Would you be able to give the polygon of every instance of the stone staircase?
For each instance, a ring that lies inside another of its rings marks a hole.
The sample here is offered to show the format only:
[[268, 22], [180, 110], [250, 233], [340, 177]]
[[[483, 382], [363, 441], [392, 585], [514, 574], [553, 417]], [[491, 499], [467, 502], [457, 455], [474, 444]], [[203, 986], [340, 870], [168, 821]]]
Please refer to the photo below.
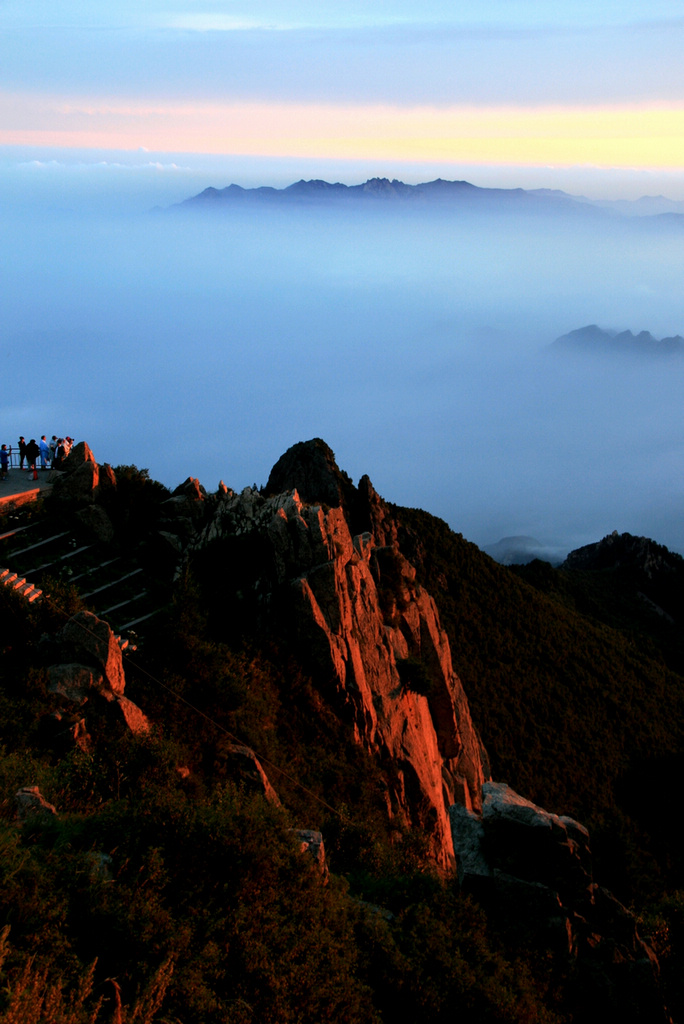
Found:
[[[19, 510], [12, 518], [12, 528], [0, 534], [0, 584], [18, 594], [30, 605], [43, 599], [47, 580], [75, 586], [87, 608], [106, 621], [118, 636], [123, 650], [140, 638], [140, 628], [151, 622], [165, 603], [135, 551], [123, 551], [112, 544], [94, 541], [88, 544], [72, 530], [56, 525], [47, 517], [36, 517], [25, 523], [32, 515]], [[135, 634], [130, 637], [120, 636], [130, 632]]]
[[38, 589], [34, 584], [30, 583], [24, 578], [20, 578], [16, 572], [12, 573], [10, 569], [0, 569], [0, 584], [10, 588], [22, 596], [30, 603], [39, 599], [42, 594], [42, 590]]

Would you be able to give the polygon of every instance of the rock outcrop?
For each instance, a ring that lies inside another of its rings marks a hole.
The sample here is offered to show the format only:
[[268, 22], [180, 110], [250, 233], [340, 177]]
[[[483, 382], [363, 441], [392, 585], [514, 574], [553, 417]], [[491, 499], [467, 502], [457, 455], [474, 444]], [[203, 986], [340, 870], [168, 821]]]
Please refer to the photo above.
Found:
[[91, 450], [86, 442], [78, 442], [64, 462], [53, 483], [53, 500], [59, 505], [71, 507], [82, 507], [95, 501], [105, 490], [116, 486], [116, 479], [110, 465], [104, 464], [101, 468], [97, 463]]
[[[485, 754], [471, 718], [465, 693], [452, 665], [449, 644], [431, 596], [416, 583], [415, 571], [397, 548], [387, 513], [368, 480], [360, 490], [347, 491], [347, 504], [378, 530], [352, 534], [344, 507], [302, 501], [297, 488], [267, 497], [250, 488], [225, 495], [208, 523], [189, 548], [196, 551], [221, 538], [247, 537], [260, 543], [268, 572], [252, 582], [261, 602], [297, 636], [303, 657], [321, 684], [323, 695], [348, 724], [355, 741], [392, 768], [387, 774], [387, 807], [390, 818], [424, 829], [429, 837], [434, 861], [444, 869], [453, 866], [454, 854], [448, 809], [455, 801], [472, 810], [480, 809], [482, 784], [488, 776]], [[309, 442], [315, 469], [306, 472], [306, 452], [287, 452], [296, 474], [314, 494], [316, 483], [329, 498], [340, 498], [346, 484], [324, 442]], [[270, 481], [287, 482], [287, 471], [281, 468]]]
[[[83, 708], [96, 709], [115, 723], [119, 723], [134, 734], [146, 734], [150, 727], [147, 718], [137, 705], [124, 696], [125, 680], [121, 649], [109, 625], [90, 612], [82, 611], [72, 616], [56, 637], [57, 648], [64, 659], [48, 668], [48, 690]], [[91, 743], [83, 725], [74, 734], [74, 742], [85, 748]]]
[[75, 517], [79, 531], [90, 543], [110, 543], [114, 536], [114, 527], [105, 510], [100, 505], [90, 504], [76, 512]]
[[588, 829], [570, 817], [555, 815], [526, 800], [505, 784], [489, 782], [483, 786], [483, 802], [480, 814], [459, 806], [452, 806], [450, 813], [461, 886], [477, 897], [490, 916], [525, 945], [551, 950], [575, 960], [588, 1005], [602, 998], [601, 993], [611, 992], [610, 1005], [617, 1005], [615, 993], [621, 989], [640, 1009], [638, 1019], [664, 1021], [657, 965], [652, 949], [640, 938], [633, 915], [609, 892], [593, 882]]
[[82, 611], [71, 617], [58, 635], [58, 641], [68, 646], [79, 661], [92, 665], [102, 674], [108, 688], [115, 694], [124, 694], [125, 680], [121, 650], [108, 624], [90, 612]]
[[296, 488], [303, 502], [324, 504], [334, 507], [348, 508], [355, 500], [356, 491], [350, 478], [338, 468], [333, 452], [322, 439], [318, 438], [294, 445], [284, 453], [272, 468], [265, 490], [266, 495], [274, 495]]
[[22, 823], [34, 817], [52, 817], [57, 815], [56, 808], [43, 797], [37, 785], [21, 787], [15, 795], [15, 801], [18, 820]]
[[224, 746], [224, 751], [229, 762], [230, 773], [239, 784], [251, 792], [259, 793], [268, 802], [275, 805], [280, 805], [280, 800], [274, 788], [268, 778], [261, 763], [251, 748], [242, 744], [228, 743]]

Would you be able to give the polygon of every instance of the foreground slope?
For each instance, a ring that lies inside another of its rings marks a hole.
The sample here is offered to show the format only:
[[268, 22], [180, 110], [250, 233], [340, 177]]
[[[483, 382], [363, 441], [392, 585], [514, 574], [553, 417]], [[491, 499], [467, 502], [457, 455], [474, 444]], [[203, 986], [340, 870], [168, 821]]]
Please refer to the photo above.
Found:
[[[367, 477], [355, 488], [321, 440], [291, 448], [275, 467], [265, 489], [209, 494], [191, 479], [170, 496], [127, 466], [96, 474], [87, 457], [65, 477], [50, 514], [54, 523], [113, 527], [103, 565], [120, 545], [143, 566], [152, 592], [168, 601], [149, 621], [144, 642], [120, 664], [110, 639], [93, 647], [78, 640], [78, 624], [99, 635], [63, 573], [45, 586], [50, 599], [28, 609], [18, 596], [6, 606], [12, 637], [0, 662], [4, 711], [2, 910], [11, 927], [7, 1000], [39, 986], [29, 956], [37, 956], [44, 992], [55, 992], [56, 949], [67, 980], [78, 978], [97, 954], [93, 997], [83, 988], [83, 1015], [95, 996], [134, 1012], [186, 1020], [388, 1020], [400, 1010], [405, 1020], [568, 1020], [588, 1012], [618, 1012], [623, 1020], [664, 1019], [654, 963], [629, 914], [594, 880], [586, 830], [563, 813], [598, 803], [609, 820], [614, 775], [601, 787], [599, 753], [586, 772], [565, 756], [559, 727], [573, 707], [560, 673], [557, 638], [580, 640], [589, 623], [495, 564], [428, 514], [392, 508], [376, 495]], [[592, 628], [623, 675], [629, 664], [615, 632], [593, 624]], [[495, 777], [513, 784], [492, 783], [478, 728], [490, 750]], [[619, 722], [598, 722], [630, 750]], [[536, 805], [545, 789], [555, 798], [547, 811]], [[121, 716], [123, 699], [145, 717]], [[23, 811], [17, 820], [12, 795], [21, 790]], [[664, 741], [676, 741], [676, 713]], [[643, 659], [647, 682], [655, 681], [652, 664]], [[26, 894], [20, 914], [14, 910], [18, 890]], [[588, 689], [580, 672], [573, 691]], [[576, 651], [567, 672], [580, 668]], [[319, 830], [330, 858], [325, 865]]]

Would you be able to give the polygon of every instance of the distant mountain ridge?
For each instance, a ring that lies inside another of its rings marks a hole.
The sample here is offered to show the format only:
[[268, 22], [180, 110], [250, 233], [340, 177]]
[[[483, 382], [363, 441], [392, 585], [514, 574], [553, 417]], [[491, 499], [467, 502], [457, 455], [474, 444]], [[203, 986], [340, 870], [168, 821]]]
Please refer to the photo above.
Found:
[[523, 535], [503, 537], [497, 542], [482, 546], [482, 550], [501, 565], [525, 564], [537, 559], [544, 560], [555, 566], [560, 565], [564, 558], [565, 552], [559, 548], [544, 544], [532, 537]]
[[413, 185], [394, 179], [375, 177], [357, 185], [347, 185], [340, 182], [330, 183], [321, 179], [300, 180], [284, 188], [268, 187], [246, 188], [233, 184], [221, 189], [209, 187], [199, 194], [184, 201], [180, 206], [209, 205], [240, 202], [277, 203], [317, 203], [338, 200], [346, 201], [355, 200], [453, 201], [494, 199], [517, 203], [536, 204], [540, 198], [545, 202], [566, 202], [572, 198], [562, 193], [541, 197], [522, 189], [503, 189], [481, 188], [464, 180], [452, 181], [441, 179]]
[[360, 184], [349, 185], [339, 182], [331, 183], [321, 179], [301, 180], [283, 188], [268, 186], [245, 188], [234, 183], [222, 188], [210, 187], [170, 208], [177, 209], [217, 208], [254, 205], [262, 206], [321, 205], [392, 202], [422, 206], [437, 204], [484, 210], [524, 212], [552, 212], [602, 218], [636, 217], [640, 219], [669, 218], [684, 222], [684, 203], [662, 197], [642, 197], [636, 200], [596, 200], [555, 189], [492, 188], [477, 186], [467, 181], [438, 179], [412, 185], [396, 179], [375, 176]]
[[551, 348], [590, 353], [624, 353], [658, 355], [684, 354], [684, 337], [678, 335], [657, 339], [649, 332], [644, 330], [635, 335], [630, 329], [621, 332], [601, 328], [595, 324], [591, 324], [558, 337], [552, 344]]

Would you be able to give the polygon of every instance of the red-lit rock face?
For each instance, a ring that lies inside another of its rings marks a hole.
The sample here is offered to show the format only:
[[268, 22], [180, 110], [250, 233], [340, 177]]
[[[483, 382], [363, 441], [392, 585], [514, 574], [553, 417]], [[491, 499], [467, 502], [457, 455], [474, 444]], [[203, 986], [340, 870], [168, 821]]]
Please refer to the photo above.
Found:
[[[321, 687], [322, 694], [349, 725], [355, 741], [393, 766], [387, 775], [387, 799], [390, 816], [427, 830], [435, 863], [446, 869], [453, 865], [454, 854], [447, 808], [454, 802], [479, 811], [485, 774], [481, 745], [472, 722], [465, 693], [453, 669], [448, 640], [441, 626], [434, 600], [415, 581], [415, 571], [393, 544], [378, 546], [371, 531], [352, 537], [343, 509], [302, 503], [296, 490], [267, 498], [248, 488], [241, 494], [227, 497], [195, 546], [216, 537], [258, 531], [271, 551], [277, 593], [285, 604], [303, 653]], [[387, 539], [386, 523], [382, 539]]]

